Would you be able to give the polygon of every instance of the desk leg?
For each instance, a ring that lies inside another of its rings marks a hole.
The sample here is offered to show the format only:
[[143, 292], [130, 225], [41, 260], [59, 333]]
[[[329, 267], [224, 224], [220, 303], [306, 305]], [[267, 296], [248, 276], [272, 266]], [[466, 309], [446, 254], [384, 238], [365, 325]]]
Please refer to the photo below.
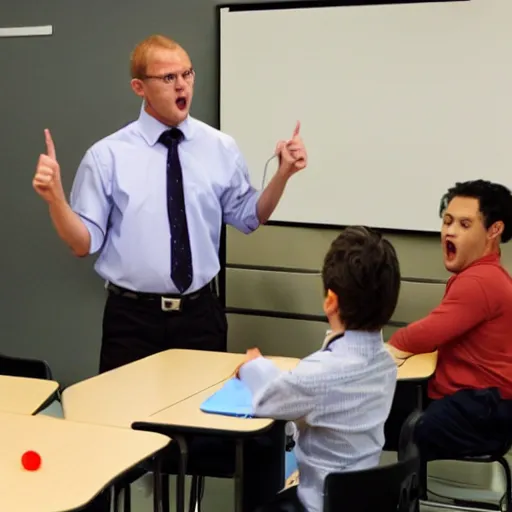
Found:
[[[131, 512], [131, 493], [130, 482], [125, 484], [115, 484], [112, 489], [113, 489], [114, 512]], [[123, 497], [122, 500], [123, 508], [121, 508], [120, 503], [121, 502], [120, 498], [121, 492]]]
[[165, 512], [161, 509], [163, 508], [162, 491], [162, 474], [161, 470], [162, 462], [162, 456], [158, 455], [155, 461], [155, 464], [153, 476], [153, 496], [154, 502], [153, 506], [154, 512]]
[[244, 471], [244, 439], [236, 439], [235, 466], [235, 473], [234, 477], [235, 485], [235, 497], [234, 512], [243, 512], [244, 497], [243, 495], [244, 479], [243, 481]]
[[178, 443], [180, 454], [176, 490], [176, 512], [185, 512], [185, 482], [188, 459], [188, 446], [185, 437], [177, 435], [172, 435], [172, 439]]
[[113, 485], [110, 489], [111, 497], [111, 503], [113, 500], [113, 511], [116, 512], [122, 512], [120, 511], [119, 498], [120, 490], [118, 486], [117, 485]]
[[201, 508], [202, 492], [204, 485], [204, 476], [192, 475], [191, 486], [189, 501], [189, 512], [196, 512], [196, 506], [197, 508], [197, 512], [201, 512]]
[[124, 512], [131, 512], [131, 489], [130, 484], [126, 484], [123, 491]]

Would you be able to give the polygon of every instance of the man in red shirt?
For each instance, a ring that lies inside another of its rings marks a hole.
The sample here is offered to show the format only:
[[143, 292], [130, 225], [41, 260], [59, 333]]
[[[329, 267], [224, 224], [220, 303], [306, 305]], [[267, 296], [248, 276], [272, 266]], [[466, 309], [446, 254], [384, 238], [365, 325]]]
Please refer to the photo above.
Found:
[[512, 279], [500, 263], [500, 244], [508, 242], [512, 235], [512, 194], [504, 186], [481, 180], [457, 183], [441, 199], [440, 214], [443, 220], [441, 236], [445, 268], [453, 274], [448, 281], [442, 302], [428, 316], [396, 332], [389, 341], [388, 347], [399, 365], [412, 354], [438, 351], [437, 368], [429, 383], [428, 391], [430, 402], [417, 429], [417, 440], [425, 460], [449, 459], [495, 453], [505, 450], [512, 437]]

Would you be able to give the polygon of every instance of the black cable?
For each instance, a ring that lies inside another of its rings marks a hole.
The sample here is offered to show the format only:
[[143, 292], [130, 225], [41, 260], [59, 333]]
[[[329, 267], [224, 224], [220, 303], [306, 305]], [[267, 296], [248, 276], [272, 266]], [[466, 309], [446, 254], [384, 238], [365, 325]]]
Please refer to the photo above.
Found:
[[263, 190], [265, 186], [265, 185], [267, 170], [269, 164], [277, 155], [274, 154], [273, 156], [268, 159], [265, 165], [264, 170], [261, 190]]

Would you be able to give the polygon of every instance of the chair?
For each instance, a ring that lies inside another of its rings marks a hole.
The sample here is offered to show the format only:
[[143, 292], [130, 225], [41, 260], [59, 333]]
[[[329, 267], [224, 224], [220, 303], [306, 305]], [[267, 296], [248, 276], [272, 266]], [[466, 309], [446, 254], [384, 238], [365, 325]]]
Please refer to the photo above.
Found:
[[[385, 443], [384, 450], [391, 451], [399, 451], [399, 432], [404, 424], [404, 420], [411, 411], [418, 410], [423, 410], [427, 392], [427, 379], [398, 380], [390, 414], [385, 425]], [[504, 471], [506, 486], [506, 491], [499, 504], [498, 511], [512, 510], [512, 488], [511, 469], [504, 455], [512, 448], [512, 442], [497, 454], [474, 457], [465, 457], [457, 460], [469, 462], [488, 463], [496, 462], [500, 464]], [[471, 502], [464, 500], [453, 500], [455, 505], [449, 505], [427, 498], [427, 465], [426, 461], [421, 461], [422, 469], [420, 483], [420, 497], [422, 502], [434, 506], [438, 504], [445, 508], [458, 508], [463, 507], [470, 510], [472, 508], [480, 510], [485, 509], [496, 510], [489, 503]]]
[[412, 413], [415, 411], [422, 411], [426, 400], [428, 379], [427, 378], [416, 379], [398, 380], [396, 386], [391, 409], [384, 427], [385, 439], [385, 444], [383, 450], [388, 451], [397, 452], [402, 429]]
[[398, 444], [398, 462], [365, 470], [329, 474], [326, 478], [324, 486], [324, 512], [339, 512], [346, 509], [352, 512], [415, 512], [418, 508], [419, 502], [420, 462], [419, 453], [414, 440], [414, 429], [421, 416], [421, 412], [415, 411], [409, 415], [402, 427]]
[[[52, 372], [47, 362], [43, 360], [16, 357], [0, 354], [0, 375], [5, 375], [17, 377], [23, 377], [47, 380], [53, 380]], [[44, 410], [45, 408], [50, 407], [57, 402], [62, 412], [62, 408], [60, 405], [61, 399], [60, 394], [60, 390], [57, 390], [56, 395], [51, 397], [47, 402], [40, 407], [36, 414]], [[51, 415], [62, 416], [62, 414], [51, 413]]]
[[[479, 463], [489, 463], [498, 462], [502, 467], [504, 472], [506, 488], [505, 493], [498, 504], [494, 506], [488, 503], [474, 501], [454, 499], [454, 506], [449, 506], [442, 502], [442, 506], [446, 508], [458, 508], [462, 507], [466, 510], [474, 509], [479, 510], [485, 509], [490, 510], [498, 510], [504, 512], [512, 510], [512, 487], [511, 468], [505, 457], [507, 453], [512, 447], [512, 440], [498, 453], [480, 456], [467, 456], [453, 460], [468, 462]], [[441, 503], [429, 499], [428, 504], [434, 506]]]
[[0, 374], [12, 376], [34, 378], [48, 380], [53, 380], [52, 373], [49, 366], [45, 361], [25, 358], [14, 357], [0, 354]]

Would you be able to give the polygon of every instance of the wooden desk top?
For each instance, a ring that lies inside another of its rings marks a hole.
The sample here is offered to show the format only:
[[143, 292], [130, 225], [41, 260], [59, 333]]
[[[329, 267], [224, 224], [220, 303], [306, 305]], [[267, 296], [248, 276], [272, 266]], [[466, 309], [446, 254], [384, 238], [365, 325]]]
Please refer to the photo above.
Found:
[[[437, 363], [437, 352], [431, 352], [433, 353], [419, 354], [409, 357], [397, 370], [397, 380], [418, 379], [429, 378], [434, 374]], [[295, 367], [298, 363], [300, 359], [283, 357], [268, 357], [271, 359], [283, 370], [289, 370]]]
[[[129, 428], [138, 422], [174, 425], [198, 429], [225, 430], [244, 432], [254, 432], [265, 429], [272, 424], [272, 419], [246, 419], [202, 413], [199, 409], [200, 403], [223, 385], [225, 381], [233, 375], [235, 368], [245, 359], [245, 354], [182, 350], [168, 350], [76, 384], [66, 389], [62, 396], [65, 417], [70, 420]], [[437, 353], [412, 356], [398, 370], [398, 379], [427, 378], [434, 373], [437, 358]], [[299, 358], [271, 357], [282, 370], [292, 369], [298, 363]]]
[[234, 372], [236, 367], [243, 359], [243, 354], [185, 350], [168, 350], [75, 384], [64, 390], [62, 396], [65, 419], [129, 428], [133, 422], [149, 416], [229, 378]]
[[[431, 352], [433, 353], [419, 354], [409, 357], [397, 370], [397, 380], [422, 379], [431, 377], [435, 371], [437, 363], [437, 352]], [[268, 357], [272, 360], [275, 361], [282, 370], [289, 370], [295, 367], [300, 360], [296, 358], [278, 357]]]
[[[0, 509], [4, 512], [58, 512], [74, 510], [87, 504], [121, 474], [155, 454], [170, 443], [170, 438], [159, 434], [80, 423], [44, 416], [34, 416], [0, 413], [0, 437], [2, 444], [0, 463]], [[26, 471], [21, 464], [21, 456], [27, 450], [34, 450], [42, 457], [41, 467], [36, 471]]]
[[[205, 413], [200, 410], [200, 404], [224, 385], [226, 379], [220, 383], [156, 413], [144, 419], [143, 423], [159, 425], [163, 425], [209, 431], [213, 430], [231, 432], [252, 434], [266, 429], [271, 426], [274, 420], [265, 418], [245, 418]], [[268, 357], [282, 370], [292, 370], [301, 359], [274, 356]], [[238, 365], [244, 360], [246, 354], [238, 354]], [[231, 372], [230, 377], [234, 374]]]
[[[243, 418], [214, 414], [205, 413], [200, 410], [201, 403], [222, 387], [224, 382], [220, 383], [156, 413], [143, 420], [143, 424], [166, 425], [185, 429], [190, 428], [196, 430], [212, 431], [212, 430], [245, 434], [254, 433], [265, 430], [272, 424], [274, 420], [263, 418]], [[402, 380], [414, 378], [429, 378], [435, 370], [437, 359], [437, 353], [412, 356], [398, 370], [397, 380]], [[275, 357], [269, 357], [283, 370], [293, 369], [300, 359], [295, 358]], [[240, 363], [245, 356], [241, 355]]]
[[38, 379], [0, 375], [0, 411], [24, 414], [30, 415], [35, 413], [39, 407], [43, 405], [58, 389], [58, 383], [54, 381]]
[[224, 382], [216, 385], [167, 408], [151, 416], [146, 418], [141, 422], [137, 422], [137, 428], [141, 428], [141, 423], [148, 425], [159, 425], [173, 427], [177, 427], [177, 429], [189, 429], [209, 431], [222, 431], [236, 433], [254, 433], [265, 430], [272, 425], [274, 420], [263, 418], [245, 418], [228, 416], [216, 414], [205, 413], [200, 410], [201, 403], [223, 386]]
[[426, 379], [432, 376], [435, 371], [437, 363], [437, 352], [432, 352], [434, 353], [420, 354], [412, 356], [405, 361], [402, 365], [398, 367], [397, 374], [397, 380], [418, 379]]

